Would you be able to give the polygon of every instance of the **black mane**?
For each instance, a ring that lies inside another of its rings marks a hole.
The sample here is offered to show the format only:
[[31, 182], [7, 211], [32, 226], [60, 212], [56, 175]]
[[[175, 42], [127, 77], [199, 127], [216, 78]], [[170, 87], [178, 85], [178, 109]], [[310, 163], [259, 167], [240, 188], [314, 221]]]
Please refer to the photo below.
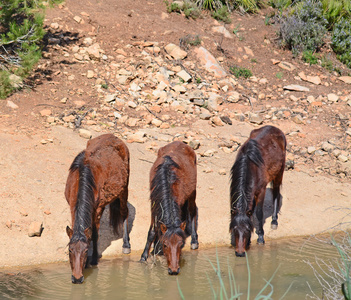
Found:
[[[230, 189], [231, 211], [232, 215], [234, 214], [234, 210], [236, 211], [236, 215], [246, 215], [247, 208], [249, 201], [253, 201], [250, 199], [254, 183], [252, 179], [253, 177], [251, 173], [250, 163], [252, 163], [259, 167], [263, 165], [264, 163], [258, 143], [254, 140], [250, 139], [240, 150], [237, 158], [231, 170], [231, 184]], [[229, 228], [231, 229], [234, 227], [234, 222], [233, 218]], [[245, 218], [246, 222], [251, 219], [247, 217]]]
[[77, 155], [72, 164], [70, 168], [70, 173], [78, 169], [79, 171], [79, 185], [77, 197], [77, 201], [75, 209], [75, 221], [73, 229], [73, 235], [70, 242], [71, 244], [80, 240], [87, 241], [87, 239], [84, 233], [84, 230], [92, 227], [92, 216], [94, 204], [94, 197], [95, 181], [89, 165], [84, 165], [85, 151], [83, 151]]
[[172, 193], [172, 186], [178, 179], [175, 173], [174, 168], [178, 169], [180, 168], [178, 164], [174, 162], [170, 156], [164, 156], [164, 162], [157, 167], [155, 176], [152, 180], [151, 185], [151, 193], [150, 197], [151, 201], [151, 206], [153, 218], [155, 218], [155, 227], [160, 223], [164, 224], [167, 228], [167, 234], [171, 234], [175, 233], [181, 236], [184, 236], [184, 232], [179, 228], [181, 224], [181, 211], [179, 206], [176, 202]]

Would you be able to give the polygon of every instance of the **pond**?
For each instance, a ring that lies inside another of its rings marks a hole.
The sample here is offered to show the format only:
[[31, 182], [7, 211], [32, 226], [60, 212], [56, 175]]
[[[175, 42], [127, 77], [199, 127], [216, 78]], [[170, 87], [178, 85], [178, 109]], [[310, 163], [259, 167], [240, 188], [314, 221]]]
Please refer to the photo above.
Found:
[[[211, 262], [217, 269], [217, 258], [221, 269], [219, 275], [230, 294], [230, 279], [229, 272], [233, 271], [236, 285], [243, 294], [240, 299], [247, 299], [248, 273], [246, 258], [235, 257], [233, 248], [224, 246], [192, 251], [188, 250], [183, 252], [180, 275], [176, 276], [168, 275], [166, 263], [162, 257], [157, 259], [149, 258], [148, 264], [139, 262], [140, 255], [135, 254], [109, 259], [101, 259], [97, 267], [89, 268], [84, 271], [85, 280], [83, 284], [77, 285], [70, 283], [71, 271], [68, 263], [62, 263], [0, 271], [0, 299], [156, 299], [181, 299], [179, 289], [183, 294], [185, 299], [213, 299], [213, 291], [219, 291], [219, 278], [213, 268]], [[305, 261], [309, 261], [314, 265], [316, 256], [323, 259], [329, 259], [336, 256], [335, 248], [318, 240], [310, 238], [295, 238], [293, 239], [268, 240], [264, 246], [253, 243], [247, 257], [250, 270], [250, 299], [254, 299], [261, 289], [272, 276], [273, 295], [271, 299], [280, 299], [291, 285], [290, 289], [284, 299], [305, 299], [307, 294], [311, 295], [310, 286], [317, 295], [321, 296], [322, 291], [313, 273], [312, 269]], [[263, 294], [268, 294], [272, 288], [268, 287]]]

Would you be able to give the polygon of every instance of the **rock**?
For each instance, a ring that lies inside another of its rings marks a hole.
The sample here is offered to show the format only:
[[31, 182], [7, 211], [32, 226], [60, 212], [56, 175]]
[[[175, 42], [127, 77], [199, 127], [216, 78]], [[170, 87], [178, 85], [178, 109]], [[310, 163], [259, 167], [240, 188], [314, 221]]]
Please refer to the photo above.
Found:
[[90, 70], [88, 70], [87, 73], [87, 78], [89, 79], [94, 78], [95, 75], [94, 71]]
[[77, 23], [81, 23], [82, 22], [82, 18], [78, 16], [74, 16], [73, 18], [75, 22], [76, 21]]
[[13, 102], [9, 100], [7, 100], [7, 102], [6, 106], [13, 109], [17, 109], [20, 107], [17, 105]]
[[293, 121], [297, 124], [304, 124], [304, 121], [301, 115], [299, 114], [296, 115], [292, 117], [292, 121]]
[[181, 60], [185, 58], [187, 56], [187, 52], [183, 51], [180, 47], [174, 44], [171, 43], [165, 46], [165, 48], [166, 52], [170, 55], [175, 59], [177, 60]]
[[351, 84], [351, 76], [342, 76], [338, 78], [340, 80], [348, 84]]
[[287, 170], [294, 169], [295, 162], [293, 161], [295, 160], [286, 160], [285, 169]]
[[232, 123], [231, 119], [227, 116], [221, 116], [220, 118], [225, 124], [232, 125]]
[[181, 71], [177, 73], [177, 76], [181, 78], [184, 82], [188, 82], [190, 81], [192, 77], [184, 70], [181, 70]]
[[347, 135], [351, 136], [351, 128], [349, 128], [346, 132]]
[[22, 207], [19, 212], [21, 215], [26, 217], [27, 215], [28, 217], [28, 212]]
[[[201, 112], [199, 117], [201, 118], [199, 119], [205, 120], [209, 120], [211, 118], [211, 114], [208, 112]], [[350, 134], [351, 136], [351, 132], [350, 130]]]
[[253, 51], [249, 48], [245, 46], [244, 45], [244, 49], [247, 55], [249, 55], [253, 57], [254, 55]]
[[125, 121], [125, 125], [129, 126], [130, 127], [134, 127], [136, 126], [138, 121], [140, 120], [136, 118], [129, 118]]
[[227, 74], [214, 57], [208, 50], [203, 47], [195, 48], [195, 52], [198, 58], [208, 72], [213, 73], [215, 77], [220, 78], [227, 76]]
[[40, 237], [43, 229], [42, 224], [42, 222], [34, 221], [29, 226], [28, 232], [28, 236], [31, 237], [37, 236]]
[[157, 127], [160, 127], [163, 122], [160, 120], [156, 118], [154, 118], [153, 120], [152, 118], [151, 124]]
[[307, 92], [310, 91], [309, 88], [303, 86], [292, 84], [293, 85], [284, 86], [283, 89], [293, 91]]
[[257, 114], [253, 113], [250, 113], [249, 116], [249, 121], [252, 123], [254, 123], [259, 125], [263, 123], [263, 119]]
[[309, 154], [313, 154], [316, 150], [316, 148], [312, 146], [309, 146], [307, 149], [307, 151]]
[[92, 133], [88, 130], [84, 129], [79, 129], [79, 136], [86, 139], [90, 139], [92, 137]]
[[338, 156], [338, 160], [345, 163], [346, 162], [348, 161], [348, 157], [344, 155], [342, 155], [342, 154]]
[[331, 93], [332, 94], [328, 94], [327, 97], [329, 101], [336, 102], [339, 100], [339, 96], [335, 94]]
[[98, 43], [96, 43], [92, 45], [88, 47], [87, 47], [86, 51], [90, 58], [96, 60], [100, 60], [100, 51], [101, 51], [100, 47]]
[[331, 152], [335, 147], [331, 144], [328, 142], [323, 142], [321, 146], [321, 149], [327, 152]]
[[128, 136], [128, 140], [132, 142], [143, 143], [147, 140], [146, 135], [146, 133], [141, 131], [137, 131], [139, 132], [135, 132], [135, 133]]
[[13, 74], [9, 75], [9, 77], [10, 85], [14, 88], [21, 88], [22, 86], [22, 82], [23, 82], [21, 77], [14, 74]]
[[224, 37], [231, 39], [233, 38], [232, 34], [223, 26], [214, 26], [213, 28], [212, 26], [212, 31], [216, 33], [219, 33], [224, 35]]
[[229, 102], [236, 103], [240, 100], [240, 94], [238, 92], [234, 91], [230, 92], [228, 95], [228, 99], [227, 99]]
[[277, 65], [281, 68], [289, 71], [292, 71], [296, 69], [296, 67], [290, 63], [286, 62], [281, 62]]
[[226, 175], [226, 170], [224, 169], [220, 169], [218, 172], [219, 175]]
[[54, 22], [50, 24], [50, 26], [51, 28], [56, 30], [59, 29], [59, 24]]
[[187, 144], [194, 150], [200, 149], [199, 148], [200, 146], [200, 142], [197, 140], [192, 140]]
[[6, 227], [10, 229], [12, 228], [12, 222], [9, 220], [7, 220], [6, 223]]
[[116, 94], [109, 94], [105, 96], [104, 101], [104, 102], [108, 103], [113, 102], [116, 98]]
[[212, 123], [217, 126], [224, 126], [224, 124], [220, 118], [221, 117], [215, 116], [212, 118]]
[[128, 101], [127, 104], [130, 108], [134, 108], [134, 110], [137, 106], [137, 104], [133, 101]]
[[208, 149], [210, 150], [206, 150], [203, 154], [202, 152], [202, 156], [207, 157], [212, 157], [216, 152], [217, 154], [217, 150], [212, 149]]

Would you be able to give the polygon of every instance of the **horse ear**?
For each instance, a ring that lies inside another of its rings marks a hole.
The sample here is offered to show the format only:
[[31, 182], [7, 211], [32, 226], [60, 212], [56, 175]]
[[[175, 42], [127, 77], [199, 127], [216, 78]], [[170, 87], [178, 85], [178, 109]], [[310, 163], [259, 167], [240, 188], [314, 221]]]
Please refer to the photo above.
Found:
[[182, 231], [185, 231], [186, 225], [186, 221], [185, 221], [181, 223], [180, 227]]
[[73, 234], [73, 230], [68, 226], [66, 228], [66, 232], [69, 238], [71, 239], [71, 238]]
[[85, 234], [88, 240], [90, 240], [92, 236], [92, 230], [89, 226], [89, 228], [86, 228], [84, 231]]
[[160, 225], [160, 227], [162, 234], [166, 234], [165, 233], [167, 230], [166, 224], [165, 226], [162, 222]]

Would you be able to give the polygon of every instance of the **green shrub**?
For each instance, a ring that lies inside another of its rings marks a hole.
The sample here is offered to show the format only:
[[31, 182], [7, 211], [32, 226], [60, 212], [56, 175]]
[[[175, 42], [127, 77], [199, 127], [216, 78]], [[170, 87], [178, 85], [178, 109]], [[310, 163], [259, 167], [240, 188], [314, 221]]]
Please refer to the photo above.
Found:
[[224, 6], [228, 6], [227, 7], [229, 11], [235, 10], [238, 10], [249, 13], [254, 13], [258, 12], [260, 7], [263, 6], [264, 1], [260, 0], [191, 0], [191, 1], [196, 3], [200, 8], [213, 11], [217, 11], [218, 10]]
[[230, 71], [234, 76], [238, 78], [241, 77], [248, 78], [252, 76], [252, 72], [249, 69], [237, 67], [238, 66], [232, 66], [231, 68], [230, 66]]
[[342, 18], [336, 23], [333, 31], [332, 40], [332, 47], [337, 56], [340, 61], [350, 68], [351, 68], [351, 24], [350, 19]]
[[318, 62], [318, 58], [314, 53], [314, 52], [310, 50], [306, 50], [302, 53], [302, 57], [303, 61], [304, 61], [310, 64], [310, 65], [315, 64], [319, 63]]
[[317, 50], [323, 45], [325, 36], [327, 31], [326, 26], [327, 26], [327, 22], [323, 15], [323, 11], [321, 2], [312, 0], [305, 0], [300, 2], [291, 9], [290, 14], [286, 15], [282, 18], [280, 30], [279, 34], [282, 46], [291, 49], [294, 55], [296, 55], [301, 52], [308, 50], [313, 52]]
[[217, 10], [213, 12], [212, 13], [212, 17], [216, 19], [217, 20], [223, 21], [223, 22], [228, 24], [231, 23], [231, 20], [229, 16], [229, 12], [227, 6], [223, 6]]
[[351, 18], [351, 1], [349, 0], [321, 0], [323, 9], [323, 13], [328, 22], [329, 26], [329, 28], [333, 28], [335, 23], [339, 22], [341, 18]]
[[[24, 78], [28, 76], [34, 65], [41, 58], [41, 43], [45, 33], [43, 26], [43, 15], [40, 13], [44, 7], [42, 0], [3, 0], [1, 4], [0, 15], [0, 53], [1, 57], [0, 84], [0, 98], [5, 98], [14, 90], [20, 88], [20, 85], [13, 84], [10, 79], [14, 75]], [[50, 0], [51, 3], [60, 2], [56, 0]]]

